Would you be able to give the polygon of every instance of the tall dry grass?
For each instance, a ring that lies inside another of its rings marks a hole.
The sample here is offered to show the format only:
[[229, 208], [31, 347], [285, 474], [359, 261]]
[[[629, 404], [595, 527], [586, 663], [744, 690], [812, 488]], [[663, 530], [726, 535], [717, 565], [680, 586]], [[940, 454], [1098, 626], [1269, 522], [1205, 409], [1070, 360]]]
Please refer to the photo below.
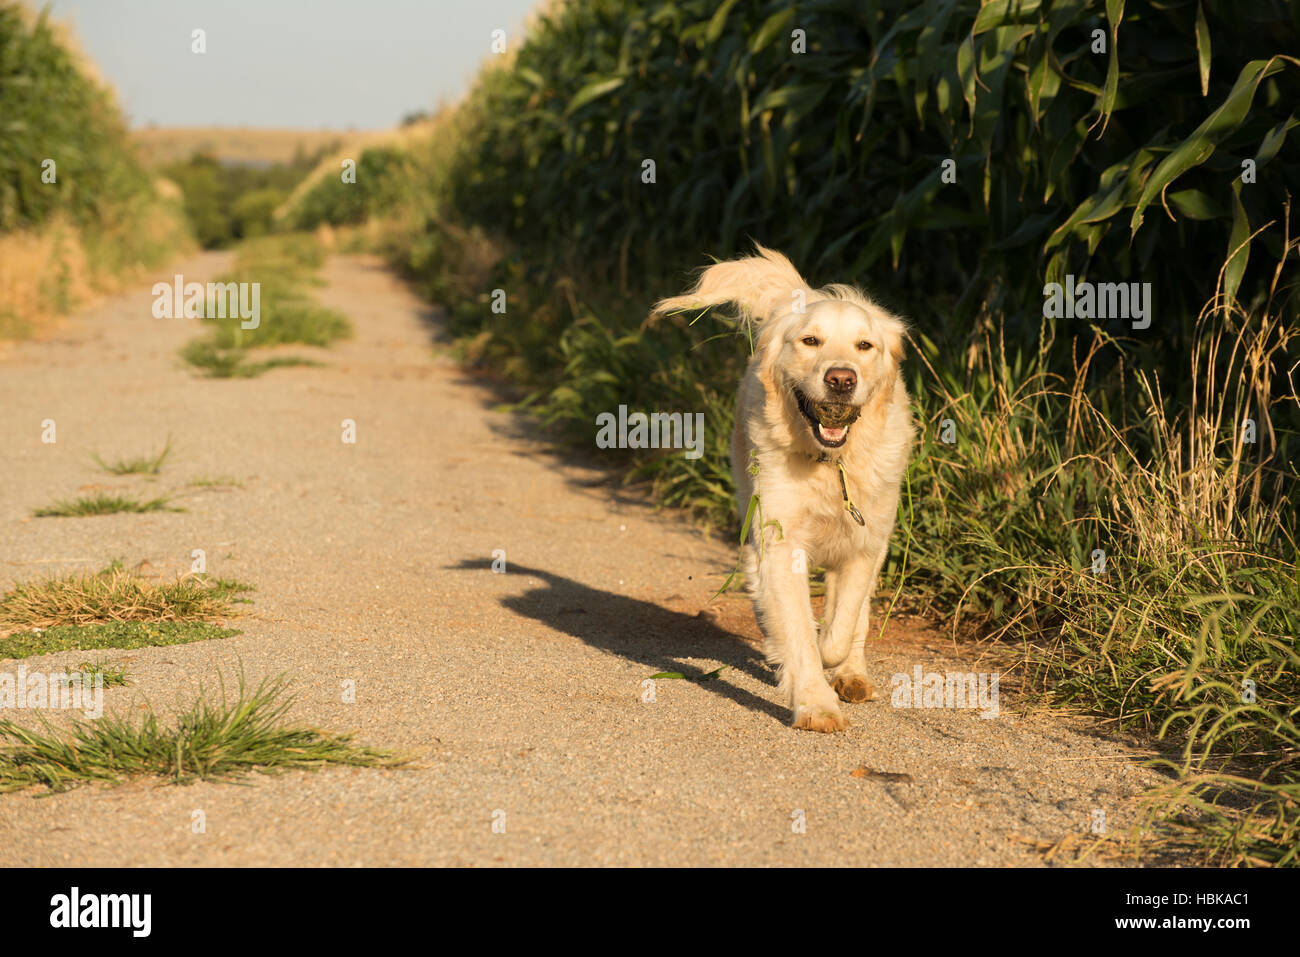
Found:
[[79, 228], [60, 216], [38, 228], [10, 233], [0, 233], [0, 338], [20, 338], [31, 333], [50, 313], [65, 313], [76, 304], [87, 301], [93, 293], [88, 260]]
[[[1191, 383], [1190, 403], [1170, 402], [1168, 385], [1153, 371], [1094, 368], [1108, 358], [1132, 365], [1137, 351], [1098, 332], [1069, 376], [1049, 371], [1050, 329], [1037, 356], [1018, 355], [995, 334], [984, 334], [963, 373], [946, 372], [932, 343], [917, 343], [926, 367], [916, 380], [928, 423], [908, 480], [917, 506], [902, 518], [912, 562], [903, 590], [955, 633], [1018, 644], [1027, 683], [1053, 701], [1083, 708], [1174, 744], [1177, 783], [1150, 796], [1146, 834], [1188, 846], [1217, 864], [1297, 864], [1300, 849], [1300, 573], [1295, 532], [1300, 493], [1295, 464], [1300, 431], [1300, 330], [1277, 311], [1271, 298], [1253, 313], [1227, 307], [1218, 296], [1206, 303], [1197, 323], [1198, 347], [1184, 374]], [[1123, 402], [1115, 384], [1126, 382], [1134, 390]]]

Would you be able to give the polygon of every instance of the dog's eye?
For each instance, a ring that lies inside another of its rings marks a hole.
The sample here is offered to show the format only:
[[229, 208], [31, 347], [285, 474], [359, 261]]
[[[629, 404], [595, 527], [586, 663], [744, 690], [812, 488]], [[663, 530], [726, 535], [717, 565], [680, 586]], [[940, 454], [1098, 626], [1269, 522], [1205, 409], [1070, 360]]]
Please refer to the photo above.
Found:
[[860, 351], [867, 351], [874, 347], [869, 341], [863, 340], [858, 342], [856, 348]]
[[821, 342], [815, 337], [809, 336], [801, 339], [802, 344], [812, 347], [818, 346]]

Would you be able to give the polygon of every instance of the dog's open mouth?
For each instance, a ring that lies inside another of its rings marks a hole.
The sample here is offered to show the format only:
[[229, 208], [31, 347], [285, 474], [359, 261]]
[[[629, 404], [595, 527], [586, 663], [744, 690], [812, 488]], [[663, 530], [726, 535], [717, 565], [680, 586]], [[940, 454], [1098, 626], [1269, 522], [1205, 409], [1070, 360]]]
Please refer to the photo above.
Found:
[[833, 448], [841, 446], [845, 443], [850, 427], [860, 414], [860, 407], [848, 403], [836, 402], [813, 402], [800, 389], [795, 389], [794, 393], [801, 411], [809, 423], [815, 438], [824, 446]]

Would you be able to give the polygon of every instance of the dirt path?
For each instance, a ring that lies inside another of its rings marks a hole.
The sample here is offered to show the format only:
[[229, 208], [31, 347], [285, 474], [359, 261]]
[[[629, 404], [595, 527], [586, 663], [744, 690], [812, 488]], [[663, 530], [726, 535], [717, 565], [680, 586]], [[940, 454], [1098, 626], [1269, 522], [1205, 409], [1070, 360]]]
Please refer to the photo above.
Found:
[[[163, 711], [242, 666], [250, 681], [286, 671], [300, 694], [292, 715], [332, 731], [357, 731], [360, 742], [417, 753], [418, 769], [343, 770], [254, 778], [252, 788], [210, 783], [177, 788], [144, 781], [38, 799], [32, 792], [0, 796], [0, 865], [375, 865], [484, 864], [1033, 865], [1045, 860], [1029, 844], [1085, 835], [1096, 809], [1114, 830], [1131, 820], [1131, 796], [1158, 779], [1121, 746], [1068, 728], [1056, 718], [1019, 716], [1004, 693], [1000, 717], [983, 721], [975, 711], [891, 709], [888, 699], [847, 707], [851, 729], [832, 737], [792, 731], [757, 649], [747, 601], [723, 601], [717, 623], [696, 616], [734, 562], [733, 550], [622, 494], [603, 474], [552, 456], [518, 419], [494, 410], [497, 398], [429, 348], [433, 315], [371, 260], [334, 258], [321, 299], [353, 317], [359, 335], [329, 352], [326, 367], [277, 369], [255, 380], [199, 380], [175, 356], [199, 322], [151, 318], [149, 284], [64, 324], [53, 338], [0, 351], [0, 586], [50, 572], [99, 568], [115, 557], [168, 575], [189, 567], [192, 549], [205, 549], [211, 573], [256, 583], [256, 602], [234, 639], [105, 654], [126, 664], [132, 685], [105, 691], [109, 711], [148, 701]], [[173, 491], [187, 512], [69, 519], [29, 518], [32, 509], [92, 486], [156, 495]], [[945, 643], [900, 625], [870, 658], [879, 687], [895, 672], [979, 670], [944, 656]], [[170, 433], [176, 452], [156, 481], [107, 476], [90, 459], [155, 451]], [[647, 703], [641, 682], [658, 671], [703, 673], [730, 666], [710, 682], [660, 680]], [[187, 279], [207, 279], [226, 263], [214, 253], [180, 266]], [[77, 665], [85, 652], [25, 660], [28, 669]], [[228, 474], [244, 485], [222, 490], [187, 487], [193, 480]], [[910, 782], [852, 775], [859, 767], [910, 775]], [[57, 443], [40, 443], [43, 419], [56, 420]], [[356, 445], [341, 442], [341, 420], [356, 420]], [[506, 550], [507, 574], [490, 571], [494, 549]], [[356, 704], [342, 702], [342, 682], [356, 681]], [[206, 833], [192, 833], [193, 811], [206, 813]], [[494, 812], [504, 812], [505, 833], [493, 833]]]

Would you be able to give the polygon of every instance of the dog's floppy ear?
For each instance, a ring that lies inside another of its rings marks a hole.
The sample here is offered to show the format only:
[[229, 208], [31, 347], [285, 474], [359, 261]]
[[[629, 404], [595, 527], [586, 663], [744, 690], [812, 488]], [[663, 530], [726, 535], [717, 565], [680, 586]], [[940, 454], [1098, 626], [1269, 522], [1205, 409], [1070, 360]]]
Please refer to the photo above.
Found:
[[896, 364], [901, 364], [905, 356], [904, 345], [904, 333], [901, 332], [890, 336], [889, 353]]
[[891, 358], [895, 366], [900, 365], [904, 358], [905, 354], [904, 350], [907, 331], [906, 325], [902, 319], [892, 315], [887, 315], [883, 318], [877, 320], [882, 331], [882, 345], [885, 351]]
[[887, 356], [888, 366], [886, 372], [868, 403], [868, 413], [869, 417], [885, 416], [892, 401], [898, 380], [901, 363], [904, 357], [904, 342], [906, 334], [906, 327], [903, 321], [891, 315], [877, 318], [877, 325], [881, 334], [882, 355]]
[[756, 369], [756, 375], [770, 397], [776, 393], [775, 366], [782, 347], [785, 322], [767, 323], [760, 328], [759, 336], [755, 344], [755, 354], [758, 358]]

